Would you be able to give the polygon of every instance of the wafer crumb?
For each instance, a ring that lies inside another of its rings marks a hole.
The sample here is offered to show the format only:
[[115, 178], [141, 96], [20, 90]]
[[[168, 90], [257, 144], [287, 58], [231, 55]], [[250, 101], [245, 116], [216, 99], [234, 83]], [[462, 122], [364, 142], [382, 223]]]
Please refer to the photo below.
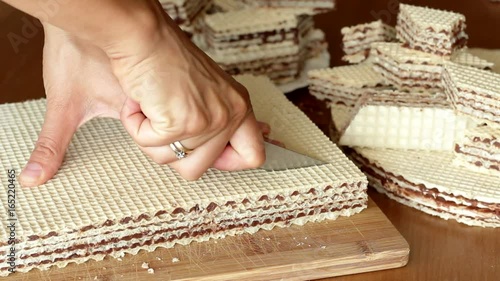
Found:
[[159, 257], [156, 257], [156, 259], [160, 261], [161, 260], [163, 260]]
[[122, 258], [117, 258], [118, 261], [122, 261]]
[[141, 266], [142, 268], [147, 269], [149, 268], [149, 264], [147, 262], [143, 262]]
[[322, 249], [325, 249], [326, 247], [327, 246], [323, 245], [319, 247]]
[[173, 257], [175, 258], [172, 258], [172, 263], [176, 263], [180, 261], [177, 257]]
[[155, 272], [153, 268], [148, 268], [148, 270], [147, 270], [149, 274], [154, 274], [154, 272]]

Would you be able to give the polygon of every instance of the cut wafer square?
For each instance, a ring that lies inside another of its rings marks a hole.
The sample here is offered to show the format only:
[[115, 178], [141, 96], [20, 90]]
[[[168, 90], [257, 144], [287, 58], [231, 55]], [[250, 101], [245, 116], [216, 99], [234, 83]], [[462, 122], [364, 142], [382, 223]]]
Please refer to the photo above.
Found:
[[468, 37], [465, 31], [466, 26], [465, 22], [465, 18], [462, 14], [446, 11], [423, 7], [414, 6], [405, 4], [400, 4], [400, 10], [398, 15], [396, 28], [399, 39], [404, 42], [407, 47], [414, 49], [447, 57], [451, 55], [453, 51], [462, 48], [466, 45]]
[[481, 122], [488, 122], [493, 126], [500, 127], [500, 74], [467, 66], [450, 63], [445, 66], [442, 76], [443, 86], [448, 98], [452, 103], [455, 109], [462, 114], [469, 115]]

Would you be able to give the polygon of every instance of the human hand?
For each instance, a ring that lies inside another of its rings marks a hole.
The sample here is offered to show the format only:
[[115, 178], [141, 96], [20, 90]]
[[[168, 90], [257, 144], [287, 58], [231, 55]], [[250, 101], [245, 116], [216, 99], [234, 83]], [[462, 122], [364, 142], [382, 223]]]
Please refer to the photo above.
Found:
[[27, 165], [20, 175], [20, 184], [26, 187], [36, 186], [44, 183], [53, 177], [59, 169], [72, 137], [78, 128], [93, 117], [104, 117], [119, 118], [121, 109], [127, 98], [112, 71], [106, 54], [97, 47], [49, 24], [44, 24], [45, 38], [43, 53], [43, 75], [47, 101], [47, 106], [44, 123], [33, 151]]
[[[34, 151], [31, 156], [27, 167], [21, 174], [20, 181], [23, 186], [34, 186], [42, 184], [54, 176], [63, 161], [65, 152], [73, 135], [77, 128], [87, 121], [97, 116], [119, 118], [123, 105], [127, 102], [133, 106], [139, 106], [126, 96], [112, 71], [107, 55], [99, 48], [64, 31], [49, 24], [45, 24], [46, 41], [44, 49], [44, 79], [47, 96], [47, 109], [45, 121]], [[217, 156], [212, 166], [220, 169], [233, 170], [246, 168], [239, 163], [233, 163], [234, 159], [239, 156], [234, 148], [226, 147], [223, 153]], [[164, 152], [172, 159], [173, 153], [168, 145], [141, 148], [157, 162], [166, 163]], [[259, 132], [268, 133], [270, 128], [267, 124], [259, 123], [257, 127]], [[255, 138], [259, 139], [262, 133], [257, 133]], [[130, 119], [124, 118], [125, 123]], [[190, 169], [182, 166], [180, 168]]]
[[[146, 153], [159, 163], [167, 163], [178, 171], [184, 178], [192, 180], [199, 177], [211, 166], [223, 170], [236, 170], [259, 167], [265, 160], [263, 139], [259, 127], [252, 110], [248, 94], [245, 88], [228, 75], [189, 40], [161, 10], [161, 18], [154, 30], [144, 33], [143, 38], [135, 40], [128, 40], [117, 37], [98, 43], [109, 56], [114, 73], [128, 98], [121, 113], [121, 120], [127, 131]], [[195, 150], [187, 157], [178, 161], [168, 145], [176, 141], [181, 141], [184, 146]]]

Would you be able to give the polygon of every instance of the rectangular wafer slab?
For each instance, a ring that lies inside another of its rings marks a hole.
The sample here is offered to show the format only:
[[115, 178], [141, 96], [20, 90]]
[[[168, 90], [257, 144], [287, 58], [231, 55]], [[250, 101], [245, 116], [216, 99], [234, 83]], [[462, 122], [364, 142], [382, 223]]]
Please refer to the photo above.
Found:
[[299, 77], [307, 59], [318, 56], [327, 49], [327, 45], [323, 33], [314, 29], [314, 23], [312, 17], [308, 15], [299, 15], [291, 9], [244, 8], [244, 9], [212, 14], [205, 18], [204, 37], [205, 51], [213, 59], [227, 72], [233, 75], [241, 74], [268, 75], [277, 85], [293, 81]]
[[[55, 265], [64, 266], [69, 263], [81, 263], [90, 259], [101, 260], [108, 254], [115, 257], [128, 253], [134, 254], [142, 249], [150, 251], [158, 247], [165, 247], [244, 233], [253, 233], [259, 230], [317, 221], [355, 214], [367, 207], [366, 178], [319, 129], [266, 78], [241, 75], [238, 80], [248, 88], [257, 118], [270, 124], [274, 130], [271, 138], [281, 140], [288, 148], [330, 163], [325, 165], [277, 172], [268, 172], [259, 169], [236, 172], [224, 172], [212, 169], [196, 182], [187, 182], [168, 167], [155, 164], [141, 152], [122, 128], [118, 120], [96, 119], [83, 126], [73, 138], [62, 167], [56, 176], [46, 184], [36, 188], [16, 188], [16, 214], [17, 271], [25, 272], [34, 268], [45, 269]], [[18, 173], [27, 160], [42, 124], [45, 108], [44, 99], [21, 103], [0, 105], [0, 115], [3, 122], [0, 128], [0, 165], [2, 170], [15, 169]], [[7, 242], [8, 234], [8, 205], [1, 204], [0, 259], [2, 277], [9, 273], [5, 258], [10, 246]], [[7, 200], [7, 185], [2, 185], [2, 200]], [[7, 173], [1, 173], [0, 180], [8, 183]]]

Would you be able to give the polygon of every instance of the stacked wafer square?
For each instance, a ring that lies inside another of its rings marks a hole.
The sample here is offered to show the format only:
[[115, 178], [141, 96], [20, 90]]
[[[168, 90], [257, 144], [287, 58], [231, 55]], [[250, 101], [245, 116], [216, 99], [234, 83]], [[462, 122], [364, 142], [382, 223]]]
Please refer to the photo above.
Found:
[[[272, 138], [282, 141], [287, 148], [325, 161], [324, 165], [270, 172], [260, 169], [232, 172], [225, 172], [211, 169], [200, 179], [194, 182], [186, 181], [167, 166], [154, 163], [136, 146], [117, 120], [107, 119], [96, 119], [85, 125], [74, 136], [61, 169], [53, 180], [36, 188], [16, 188], [16, 210], [8, 212], [9, 205], [1, 203], [0, 222], [0, 277], [9, 274], [6, 258], [9, 251], [9, 214], [15, 211], [16, 225], [16, 271], [23, 272], [36, 268], [44, 270], [54, 266], [64, 266], [70, 263], [81, 263], [90, 259], [101, 260], [107, 255], [118, 257], [126, 253], [136, 254], [140, 250], [151, 251], [158, 247], [166, 247], [245, 233], [253, 233], [259, 230], [336, 218], [355, 214], [367, 207], [366, 178], [356, 166], [296, 107], [266, 78], [245, 75], [236, 77], [249, 91], [256, 117], [273, 126]], [[4, 121], [0, 128], [0, 168], [4, 171], [14, 169], [18, 172], [26, 162], [42, 125], [45, 108], [44, 99], [21, 103], [0, 105], [0, 119]], [[9, 175], [5, 172], [0, 174], [0, 181], [7, 183]], [[7, 185], [1, 185], [3, 194], [7, 194]]]
[[443, 56], [450, 56], [454, 50], [460, 49], [466, 46], [468, 37], [465, 31], [466, 26], [465, 21], [465, 16], [456, 13], [429, 8], [409, 5], [404, 4], [400, 4], [400, 10], [398, 15], [396, 28], [398, 37], [410, 48]]
[[266, 75], [287, 91], [298, 87], [307, 85], [305, 70], [326, 67], [329, 63], [329, 57], [327, 51], [327, 45], [323, 32], [314, 28], [314, 22], [311, 11], [320, 12], [325, 3], [329, 3], [333, 6], [334, 1], [291, 1], [255, 2], [250, 3], [227, 0], [216, 0], [210, 14], [205, 17], [202, 32], [195, 38], [195, 42], [226, 71], [231, 74], [241, 74]]
[[[400, 42], [372, 42], [365, 48], [370, 49], [369, 59], [360, 64], [309, 72], [311, 94], [329, 103], [333, 120], [332, 125], [332, 139], [337, 140], [340, 145], [354, 148], [350, 153], [377, 189], [400, 202], [446, 219], [451, 218], [466, 224], [493, 227], [500, 227], [500, 142], [500, 75], [484, 69], [491, 69], [494, 64], [469, 54], [463, 46], [467, 36], [464, 32], [465, 17], [455, 13], [401, 4], [396, 28]], [[462, 182], [461, 177], [475, 177], [472, 181]], [[351, 70], [348, 80], [344, 76], [345, 68]]]

